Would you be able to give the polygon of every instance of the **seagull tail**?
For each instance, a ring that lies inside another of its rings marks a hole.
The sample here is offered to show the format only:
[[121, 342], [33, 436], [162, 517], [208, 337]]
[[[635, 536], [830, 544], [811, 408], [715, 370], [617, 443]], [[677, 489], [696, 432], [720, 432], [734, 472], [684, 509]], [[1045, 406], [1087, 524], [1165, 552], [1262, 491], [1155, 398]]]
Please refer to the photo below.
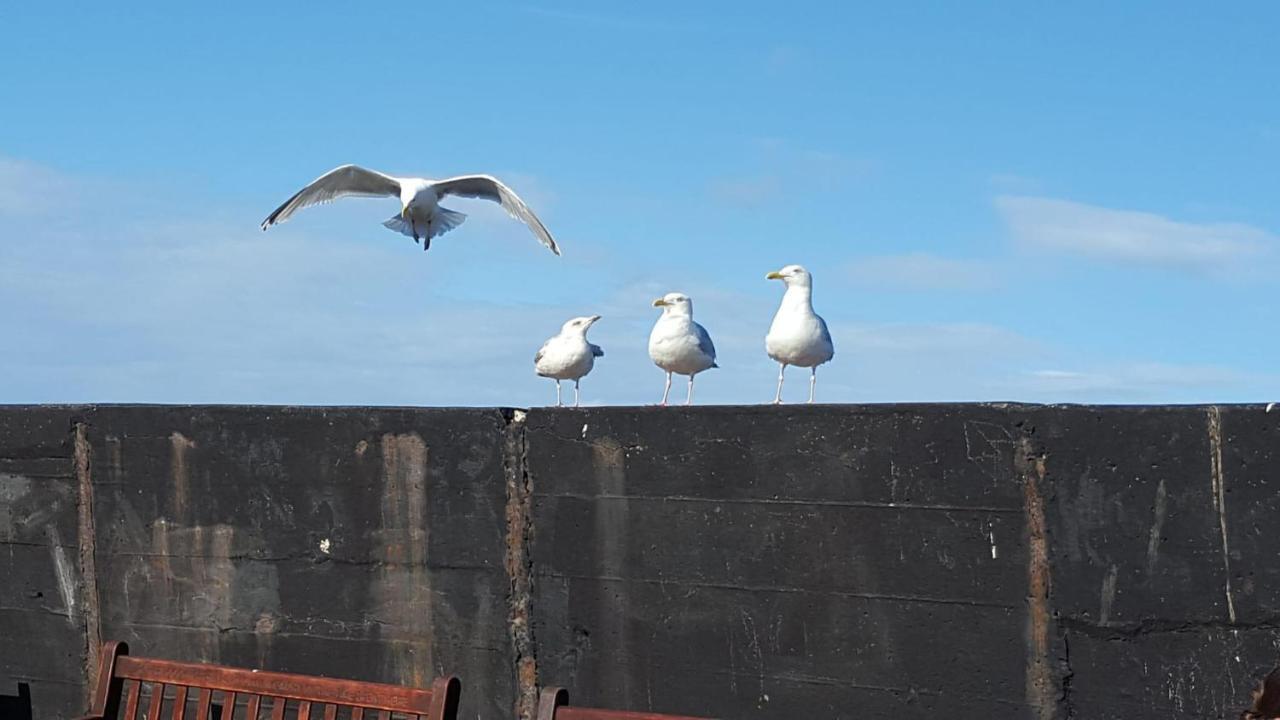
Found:
[[[438, 207], [430, 225], [430, 238], [438, 237], [462, 224], [468, 216], [464, 213]], [[408, 237], [414, 237], [414, 225], [408, 220], [398, 215], [390, 218], [382, 223], [385, 227]], [[425, 236], [428, 227], [420, 223], [416, 227], [419, 236]]]

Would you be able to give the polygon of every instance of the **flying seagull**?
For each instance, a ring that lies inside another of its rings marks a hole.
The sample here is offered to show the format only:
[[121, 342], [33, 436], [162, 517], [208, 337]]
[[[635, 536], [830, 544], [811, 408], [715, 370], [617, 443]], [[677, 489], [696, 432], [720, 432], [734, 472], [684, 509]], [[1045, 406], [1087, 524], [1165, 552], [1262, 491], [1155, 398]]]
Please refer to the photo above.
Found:
[[571, 319], [564, 324], [560, 332], [546, 341], [534, 356], [535, 372], [540, 376], [556, 380], [556, 407], [562, 406], [560, 381], [570, 379], [574, 381], [574, 407], [579, 406], [579, 384], [581, 379], [593, 369], [595, 358], [603, 357], [604, 351], [598, 346], [587, 341], [586, 332], [602, 316], [595, 315]]
[[313, 205], [327, 203], [345, 197], [398, 197], [402, 206], [401, 212], [383, 223], [385, 227], [421, 241], [425, 252], [429, 247], [431, 239], [445, 233], [461, 224], [466, 218], [466, 214], [441, 207], [438, 203], [442, 198], [452, 195], [490, 200], [498, 203], [514, 218], [526, 224], [542, 244], [559, 256], [559, 247], [545, 226], [518, 196], [500, 181], [490, 175], [466, 175], [440, 180], [394, 177], [354, 165], [344, 165], [326, 173], [300, 190], [265, 219], [261, 226], [264, 231], [271, 226], [285, 221], [300, 209]]
[[694, 377], [697, 373], [717, 367], [715, 346], [705, 328], [692, 319], [692, 299], [681, 293], [673, 292], [653, 301], [653, 306], [663, 308], [663, 312], [651, 332], [648, 351], [653, 362], [666, 372], [666, 382], [661, 405], [667, 405], [673, 373], [690, 376], [686, 405], [692, 404]]
[[782, 301], [765, 339], [767, 355], [781, 364], [774, 404], [780, 404], [785, 370], [788, 365], [811, 368], [809, 403], [814, 402], [817, 366], [831, 360], [834, 354], [833, 342], [825, 321], [815, 313], [812, 303], [812, 276], [803, 266], [789, 265], [780, 270], [768, 273], [766, 279], [781, 279], [787, 286]]

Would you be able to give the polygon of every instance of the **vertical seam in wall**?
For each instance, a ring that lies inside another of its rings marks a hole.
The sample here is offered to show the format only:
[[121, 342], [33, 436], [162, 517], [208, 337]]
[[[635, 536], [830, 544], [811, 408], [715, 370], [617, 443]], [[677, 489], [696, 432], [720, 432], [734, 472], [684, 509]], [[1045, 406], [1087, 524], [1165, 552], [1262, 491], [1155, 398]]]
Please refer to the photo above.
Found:
[[1230, 559], [1228, 542], [1227, 519], [1225, 508], [1225, 478], [1222, 455], [1221, 420], [1220, 408], [1213, 406], [1208, 409], [1208, 419], [1207, 428], [1210, 446], [1211, 485], [1213, 493], [1213, 502], [1218, 515], [1222, 557], [1225, 575], [1225, 595], [1229, 621], [1234, 624], [1236, 619], [1232, 588]]
[[87, 707], [94, 691], [93, 684], [100, 661], [101, 642], [100, 605], [96, 568], [96, 541], [94, 495], [91, 472], [92, 448], [87, 437], [87, 425], [80, 420], [73, 423], [73, 448], [74, 470], [78, 490], [77, 539], [81, 579], [81, 592], [83, 599], [85, 634], [85, 701]]
[[531, 625], [532, 561], [529, 547], [532, 529], [531, 504], [531, 481], [527, 468], [527, 442], [525, 422], [526, 414], [523, 410], [504, 411], [507, 422], [504, 449], [504, 468], [507, 494], [506, 515], [507, 528], [505, 565], [510, 585], [508, 597], [509, 613], [508, 619], [514, 654], [514, 671], [516, 687], [515, 715], [521, 720], [531, 720], [537, 708], [538, 688], [536, 645]]

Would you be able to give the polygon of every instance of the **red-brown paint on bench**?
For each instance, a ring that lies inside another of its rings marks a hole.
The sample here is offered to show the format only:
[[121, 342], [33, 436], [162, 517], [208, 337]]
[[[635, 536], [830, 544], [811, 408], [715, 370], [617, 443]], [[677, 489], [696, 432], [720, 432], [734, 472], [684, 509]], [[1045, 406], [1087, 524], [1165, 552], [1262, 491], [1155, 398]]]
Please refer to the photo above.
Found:
[[[325, 720], [334, 718], [339, 707], [350, 707], [354, 718], [361, 718], [366, 710], [378, 711], [380, 717], [406, 717], [416, 720], [456, 720], [461, 683], [453, 676], [437, 678], [430, 689], [195, 663], [130, 656], [125, 642], [113, 641], [104, 643], [90, 713], [79, 720], [140, 720], [142, 686], [150, 685], [145, 720], [163, 719], [166, 688], [174, 688], [174, 698], [169, 703], [172, 720], [183, 719], [186, 701], [192, 690], [197, 694], [196, 720], [210, 720], [216, 692], [222, 695], [220, 720], [257, 720], [264, 701], [270, 705], [272, 720], [305, 720], [313, 705], [322, 706]], [[246, 700], [240, 718], [236, 719], [237, 700]], [[290, 700], [295, 704], [293, 712], [286, 715]], [[119, 712], [121, 696], [125, 698], [123, 714]]]

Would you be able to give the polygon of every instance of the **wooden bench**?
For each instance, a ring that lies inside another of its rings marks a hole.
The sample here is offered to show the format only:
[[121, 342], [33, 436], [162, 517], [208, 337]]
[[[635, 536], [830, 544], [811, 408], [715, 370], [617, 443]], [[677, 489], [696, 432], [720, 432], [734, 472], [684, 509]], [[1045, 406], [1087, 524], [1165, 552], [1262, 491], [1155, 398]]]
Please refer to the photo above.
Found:
[[707, 718], [652, 713], [577, 707], [568, 706], [568, 692], [562, 687], [550, 687], [542, 691], [538, 709], [537, 720], [712, 720]]
[[[318, 710], [324, 720], [336, 720], [340, 706], [351, 709], [341, 717], [352, 720], [363, 720], [367, 711], [372, 719], [455, 720], [461, 683], [453, 676], [435, 679], [430, 690], [393, 685], [128, 656], [124, 642], [106, 642], [103, 647], [90, 714], [80, 720], [139, 720], [143, 685], [150, 685], [144, 720], [185, 720], [188, 704], [195, 704], [194, 720], [211, 720], [211, 706], [220, 706], [219, 720], [237, 720], [237, 708], [243, 704], [238, 720], [258, 720], [263, 713], [273, 720], [307, 720]], [[118, 714], [122, 698], [124, 702], [123, 714]]]

